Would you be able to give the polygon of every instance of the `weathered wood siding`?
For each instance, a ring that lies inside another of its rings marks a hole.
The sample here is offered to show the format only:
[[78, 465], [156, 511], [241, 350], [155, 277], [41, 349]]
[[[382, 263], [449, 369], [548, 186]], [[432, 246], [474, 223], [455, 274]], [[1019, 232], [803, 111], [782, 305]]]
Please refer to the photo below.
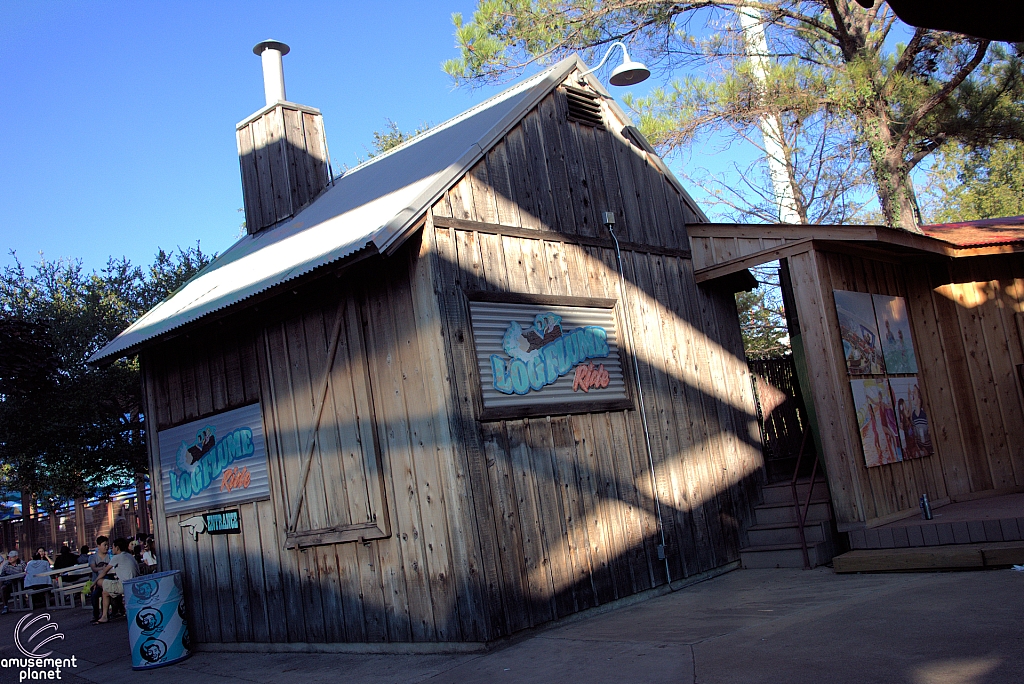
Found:
[[[664, 177], [647, 153], [621, 136], [616, 121], [611, 131], [568, 123], [560, 91], [529, 114], [426, 214], [424, 228], [394, 255], [364, 262], [154, 348], [143, 356], [151, 432], [260, 400], [271, 472], [271, 500], [241, 505], [243, 534], [193, 539], [162, 511], [158, 456], [151, 445], [159, 542], [168, 566], [185, 570], [195, 639], [210, 642], [382, 642], [485, 641], [666, 583], [666, 564], [657, 558], [655, 491], [664, 517], [668, 571], [675, 581], [737, 561], [741, 532], [763, 474], [756, 421], [732, 294], [694, 285], [685, 224], [699, 216], [688, 197]], [[468, 320], [467, 290], [495, 290], [617, 299], [618, 324], [632, 323], [639, 366], [651, 432], [655, 470], [652, 478], [638, 411], [631, 410], [491, 422], [477, 420], [478, 379]], [[301, 483], [301, 443], [314, 420], [318, 380], [326, 372], [329, 337], [338, 315], [345, 317], [297, 532], [353, 523], [386, 513], [390, 537], [286, 549], [286, 524]], [[610, 239], [600, 220], [601, 211], [615, 211], [628, 281], [622, 298]], [[376, 466], [382, 483], [377, 500], [368, 477]], [[462, 227], [434, 226], [446, 219]]]
[[[1023, 362], [1019, 319], [1022, 306], [1024, 265], [1017, 256], [991, 256], [950, 260], [927, 258], [882, 260], [811, 249], [788, 258], [832, 495], [840, 524], [878, 523], [917, 509], [920, 495], [926, 493], [932, 501], [963, 498], [988, 490], [1010, 490], [1024, 486], [1024, 442], [1019, 431], [1024, 415], [1017, 365]], [[868, 469], [864, 462], [832, 291], [849, 290], [905, 297], [919, 369], [918, 377], [930, 423], [935, 455]]]
[[[658, 560], [654, 486], [661, 504], [671, 579], [681, 579], [737, 560], [742, 522], [748, 518], [762, 470], [757, 428], [732, 293], [695, 287], [684, 224], [694, 218], [682, 196], [640, 150], [614, 132], [567, 122], [561, 94], [557, 92], [527, 116], [433, 207], [423, 244], [431, 251], [435, 287], [441, 295], [444, 348], [450, 369], [453, 434], [466, 450], [474, 513], [481, 527], [481, 556], [496, 573], [486, 586], [501, 601], [488, 604], [500, 612], [489, 617], [496, 634], [509, 633], [656, 586], [666, 582], [665, 564]], [[617, 299], [620, 327], [632, 323], [639, 366], [655, 458], [653, 483], [637, 410], [484, 422], [478, 421], [478, 383], [465, 292], [482, 290]], [[629, 248], [623, 252], [628, 292], [621, 299], [614, 252], [599, 212], [615, 211], [617, 234]]]
[[[261, 401], [271, 476], [272, 499], [240, 505], [243, 532], [239, 535], [200, 536], [198, 544], [177, 526], [185, 516], [163, 516], [160, 491], [155, 496], [160, 545], [168, 566], [185, 571], [195, 638], [207, 642], [374, 642], [485, 641], [490, 635], [481, 605], [482, 581], [475, 519], [462, 510], [469, 495], [463, 455], [452, 446], [444, 401], [444, 365], [437, 346], [424, 352], [420, 329], [437, 329], [437, 302], [429, 288], [417, 303], [412, 284], [417, 245], [411, 244], [390, 259], [316, 284], [317, 294], [284, 295], [245, 319], [208, 327], [145, 355], [144, 365], [154, 431], [256, 401]], [[299, 446], [310, 426], [318, 381], [325, 373], [329, 336], [339, 312], [345, 319], [297, 531], [361, 521], [371, 514], [389, 517], [391, 536], [385, 539], [286, 549], [286, 520], [296, 496], [301, 464]], [[384, 511], [373, 511], [375, 482], [368, 481], [367, 460], [380, 465]]]

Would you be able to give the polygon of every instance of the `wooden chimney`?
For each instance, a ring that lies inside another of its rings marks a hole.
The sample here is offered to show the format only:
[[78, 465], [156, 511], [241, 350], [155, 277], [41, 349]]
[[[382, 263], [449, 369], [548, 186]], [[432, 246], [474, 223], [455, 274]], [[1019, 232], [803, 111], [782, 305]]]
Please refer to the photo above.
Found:
[[288, 46], [277, 41], [263, 41], [254, 47], [254, 52], [262, 58], [267, 105], [235, 126], [241, 172], [247, 233], [254, 234], [292, 216], [319, 195], [331, 181], [326, 142], [321, 112], [317, 109], [286, 101], [281, 57], [289, 51]]

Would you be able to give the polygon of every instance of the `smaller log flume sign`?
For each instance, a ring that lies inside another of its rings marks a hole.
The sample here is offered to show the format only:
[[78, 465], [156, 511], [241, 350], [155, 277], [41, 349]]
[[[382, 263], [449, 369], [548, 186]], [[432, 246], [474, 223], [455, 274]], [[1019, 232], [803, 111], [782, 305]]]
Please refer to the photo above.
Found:
[[603, 389], [608, 387], [610, 381], [610, 377], [608, 372], [605, 368], [604, 364], [595, 367], [592, 361], [587, 363], [576, 366], [573, 387], [574, 392], [578, 391], [589, 392], [590, 389]]

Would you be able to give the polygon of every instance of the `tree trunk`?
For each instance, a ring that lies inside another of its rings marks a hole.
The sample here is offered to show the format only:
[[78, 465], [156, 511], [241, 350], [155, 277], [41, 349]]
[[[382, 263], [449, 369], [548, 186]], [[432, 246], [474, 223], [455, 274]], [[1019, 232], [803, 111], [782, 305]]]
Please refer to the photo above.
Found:
[[[807, 224], [806, 207], [798, 206], [796, 190], [797, 184], [794, 176], [790, 153], [785, 144], [781, 114], [774, 112], [760, 116], [760, 122], [765, 156], [773, 189], [778, 217], [781, 223]], [[766, 26], [759, 10], [741, 7], [738, 11], [743, 30], [746, 51], [750, 59], [754, 75], [762, 91], [766, 90], [768, 72], [770, 68], [770, 54], [765, 33]]]
[[886, 225], [918, 233], [922, 232], [919, 227], [919, 213], [916, 196], [906, 163], [901, 151], [897, 149], [885, 116], [873, 113], [864, 115], [865, 124], [863, 130], [863, 134], [870, 153], [871, 165], [883, 218]]

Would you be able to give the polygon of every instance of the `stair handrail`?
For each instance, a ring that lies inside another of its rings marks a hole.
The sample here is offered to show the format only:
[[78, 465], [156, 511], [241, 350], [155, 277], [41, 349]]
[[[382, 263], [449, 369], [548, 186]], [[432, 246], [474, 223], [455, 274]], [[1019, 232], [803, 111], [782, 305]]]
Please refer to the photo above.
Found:
[[794, 505], [794, 511], [797, 517], [798, 528], [805, 570], [811, 568], [809, 553], [804, 527], [809, 510], [818, 468], [818, 458], [814, 459], [807, 497], [802, 512], [798, 493], [797, 485], [801, 464], [807, 441], [809, 429], [805, 427], [791, 483], [791, 488]]

